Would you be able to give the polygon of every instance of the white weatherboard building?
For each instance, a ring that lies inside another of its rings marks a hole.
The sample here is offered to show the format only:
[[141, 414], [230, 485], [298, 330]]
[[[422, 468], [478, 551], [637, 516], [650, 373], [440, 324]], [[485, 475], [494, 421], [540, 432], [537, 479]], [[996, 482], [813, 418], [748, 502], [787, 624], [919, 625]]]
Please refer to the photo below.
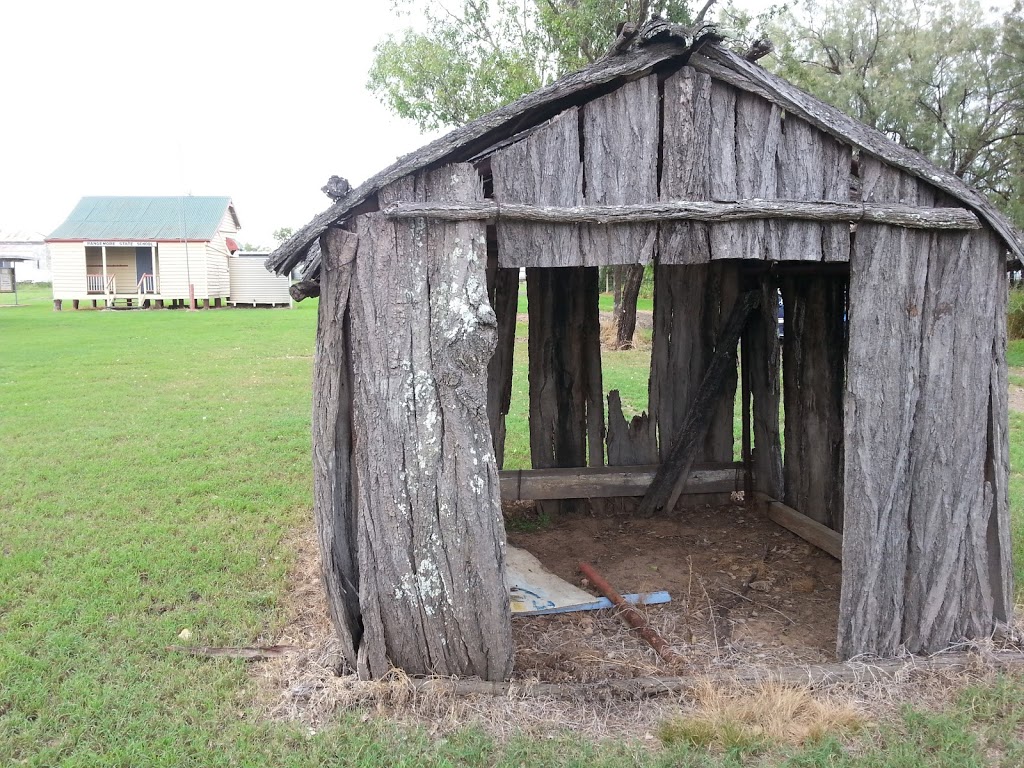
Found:
[[44, 235], [38, 232], [0, 228], [0, 267], [6, 266], [13, 267], [16, 280], [21, 283], [28, 282], [47, 282], [51, 281], [50, 259]]
[[54, 307], [60, 309], [62, 301], [103, 300], [109, 307], [121, 302], [130, 305], [149, 301], [151, 306], [165, 306], [166, 302], [183, 305], [191, 298], [217, 306], [230, 295], [229, 258], [238, 248], [235, 240], [240, 224], [230, 197], [83, 197], [67, 219], [46, 240], [52, 260]]
[[292, 300], [289, 292], [290, 280], [287, 275], [282, 276], [271, 273], [264, 266], [269, 253], [247, 252], [237, 252], [229, 261], [229, 270], [231, 291], [229, 303], [233, 305], [291, 305]]

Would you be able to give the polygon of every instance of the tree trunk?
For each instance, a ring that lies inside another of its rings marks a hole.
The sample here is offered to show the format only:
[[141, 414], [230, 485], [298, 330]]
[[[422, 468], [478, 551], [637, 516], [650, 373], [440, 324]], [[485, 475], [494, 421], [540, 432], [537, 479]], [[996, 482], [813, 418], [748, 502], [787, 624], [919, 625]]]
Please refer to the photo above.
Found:
[[644, 275], [644, 264], [618, 266], [614, 268], [615, 289], [614, 294], [613, 316], [616, 332], [616, 348], [621, 349], [632, 349], [636, 324], [637, 302]]

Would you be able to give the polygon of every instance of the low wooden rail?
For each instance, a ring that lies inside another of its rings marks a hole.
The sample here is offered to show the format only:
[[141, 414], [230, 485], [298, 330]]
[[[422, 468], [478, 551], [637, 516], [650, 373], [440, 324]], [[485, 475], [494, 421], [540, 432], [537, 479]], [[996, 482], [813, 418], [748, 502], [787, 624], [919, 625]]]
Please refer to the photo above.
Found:
[[767, 515], [772, 521], [783, 527], [839, 560], [842, 560], [842, 548], [843, 538], [842, 534], [818, 522], [787, 505], [774, 499], [767, 495], [759, 492], [754, 495], [758, 500], [765, 504]]
[[488, 201], [450, 203], [397, 201], [383, 209], [384, 216], [395, 219], [426, 218], [455, 221], [483, 220], [492, 221], [503, 220], [558, 224], [619, 224], [667, 221], [704, 221], [713, 223], [760, 219], [776, 219], [855, 223], [860, 222], [881, 223], [916, 229], [968, 230], [979, 229], [981, 225], [973, 212], [963, 208], [930, 208], [888, 203], [746, 199], [732, 202], [700, 201], [670, 201], [625, 205], [597, 205], [558, 207]]
[[[643, 497], [661, 465], [625, 466], [515, 470], [501, 470], [499, 474], [502, 500], [532, 500], [586, 498]], [[743, 482], [743, 465], [739, 463], [697, 465], [689, 474], [684, 491], [688, 494], [727, 493], [741, 489]]]

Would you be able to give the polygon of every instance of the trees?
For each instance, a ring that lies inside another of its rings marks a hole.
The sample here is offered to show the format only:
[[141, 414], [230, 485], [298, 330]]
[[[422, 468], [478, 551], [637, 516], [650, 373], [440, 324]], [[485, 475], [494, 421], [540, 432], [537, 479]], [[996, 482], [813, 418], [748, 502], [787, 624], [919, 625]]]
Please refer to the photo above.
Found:
[[812, 0], [774, 23], [768, 32], [778, 47], [774, 67], [782, 76], [925, 156], [984, 192], [1022, 224], [1020, 171], [1024, 130], [1024, 79], [1021, 2], [1001, 19], [986, 16], [977, 0], [857, 0], [847, 2]]
[[[391, 35], [377, 46], [367, 85], [395, 114], [414, 120], [423, 131], [462, 124], [536, 89], [559, 76], [579, 68], [603, 56], [615, 38], [616, 24], [627, 21], [643, 22], [655, 14], [672, 21], [688, 23], [691, 17], [688, 0], [535, 0], [526, 3], [513, 0], [464, 0], [452, 11], [444, 3], [423, 8], [427, 31]], [[643, 274], [643, 265], [626, 265], [613, 270], [617, 346], [630, 348], [635, 322], [637, 297]], [[414, 0], [394, 0], [396, 8], [408, 8]]]
[[[684, 23], [690, 18], [687, 0], [533, 0], [527, 3], [511, 0], [457, 0], [451, 3], [429, 4], [417, 9], [425, 23], [426, 31], [409, 31], [389, 36], [376, 47], [367, 85], [393, 112], [416, 122], [423, 131], [462, 124], [538, 88], [557, 77], [600, 58], [614, 39], [617, 22], [645, 20], [653, 14]], [[408, 11], [416, 0], [393, 0], [395, 9]]]

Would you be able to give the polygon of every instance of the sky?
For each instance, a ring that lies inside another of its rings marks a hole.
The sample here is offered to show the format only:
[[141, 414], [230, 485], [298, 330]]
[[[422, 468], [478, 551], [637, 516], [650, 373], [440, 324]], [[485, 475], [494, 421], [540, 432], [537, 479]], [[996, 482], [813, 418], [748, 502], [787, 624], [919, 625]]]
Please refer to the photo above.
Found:
[[[375, 42], [417, 20], [395, 16], [389, 0], [290, 0], [274, 3], [232, 0], [173, 0], [159, 3], [137, 0], [0, 0], [0, 180], [0, 230], [35, 230], [47, 235], [62, 222], [81, 196], [90, 195], [231, 195], [242, 225], [240, 241], [273, 247], [272, 232], [280, 227], [300, 227], [330, 204], [319, 188], [336, 173], [357, 184], [428, 141], [413, 124], [389, 113], [364, 86]], [[756, 11], [768, 3], [746, 0], [738, 4]]]
[[0, 4], [0, 50], [0, 229], [50, 232], [60, 224], [83, 195], [231, 195], [242, 224], [240, 241], [273, 246], [272, 232], [281, 226], [299, 227], [331, 203], [319, 190], [331, 174], [343, 175], [356, 184], [426, 142], [414, 125], [392, 115], [364, 88], [375, 42], [410, 22], [394, 17], [388, 0], [290, 0], [278, 3], [190, 0], [154, 3], [137, 0], [6, 0]]

